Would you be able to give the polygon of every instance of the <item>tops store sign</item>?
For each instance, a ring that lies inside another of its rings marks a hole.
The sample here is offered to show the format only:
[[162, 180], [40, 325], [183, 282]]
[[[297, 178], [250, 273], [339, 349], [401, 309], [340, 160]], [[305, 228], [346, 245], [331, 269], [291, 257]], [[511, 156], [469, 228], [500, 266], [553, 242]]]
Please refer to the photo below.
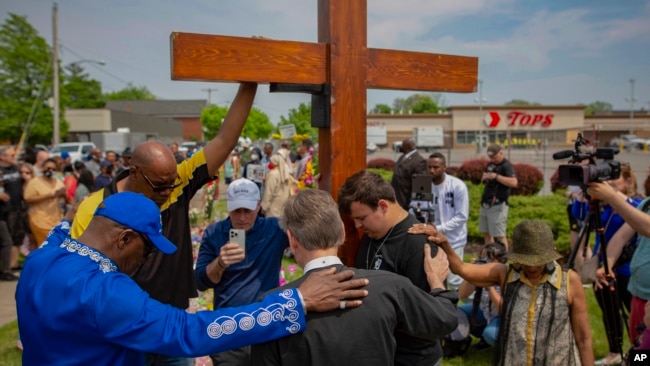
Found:
[[[505, 123], [509, 127], [516, 127], [531, 128], [539, 126], [544, 128], [552, 126], [554, 115], [552, 114], [541, 114], [529, 113], [515, 110], [507, 113]], [[501, 122], [502, 118], [499, 112], [493, 111], [489, 111], [484, 118], [485, 125], [489, 128], [497, 128]]]

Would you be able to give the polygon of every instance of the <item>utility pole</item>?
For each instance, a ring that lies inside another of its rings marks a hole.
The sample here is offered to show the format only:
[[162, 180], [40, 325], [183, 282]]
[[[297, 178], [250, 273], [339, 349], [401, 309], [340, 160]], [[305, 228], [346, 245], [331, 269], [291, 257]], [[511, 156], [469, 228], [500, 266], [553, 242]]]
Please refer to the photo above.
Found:
[[214, 88], [208, 88], [206, 89], [200, 89], [203, 91], [207, 91], [208, 95], [207, 103], [206, 104], [206, 108], [210, 106], [211, 104], [211, 92], [214, 91], [218, 91], [218, 89]]
[[56, 1], [53, 5], [53, 16], [52, 20], [53, 28], [53, 68], [52, 66], [53, 74], [53, 135], [52, 144], [55, 145], [60, 143], [60, 122], [59, 117], [60, 113], [59, 96], [59, 85], [58, 62], [58, 22], [57, 24], [58, 10]]
[[634, 133], [633, 132], [634, 109], [634, 104], [636, 100], [634, 96], [634, 89], [635, 79], [632, 78], [629, 80], [630, 84], [630, 98], [626, 98], [626, 99], [630, 104], [630, 128], [628, 132], [630, 134]]
[[483, 153], [484, 129], [484, 124], [485, 124], [483, 112], [483, 104], [485, 101], [482, 94], [483, 88], [482, 89], [483, 80], [479, 79], [478, 82], [478, 90], [479, 94], [478, 99], [475, 99], [475, 102], [478, 102], [479, 106], [479, 139], [477, 147], [477, 153]]

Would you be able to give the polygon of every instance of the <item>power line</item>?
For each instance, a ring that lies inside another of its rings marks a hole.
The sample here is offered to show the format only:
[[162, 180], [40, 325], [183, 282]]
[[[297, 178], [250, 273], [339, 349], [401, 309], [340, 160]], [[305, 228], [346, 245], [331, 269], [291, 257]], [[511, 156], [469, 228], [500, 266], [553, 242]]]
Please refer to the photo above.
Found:
[[[152, 73], [150, 69], [146, 69], [140, 68], [128, 63], [124, 63], [124, 59], [118, 59], [111, 56], [100, 55], [102, 59], [105, 59], [111, 61], [111, 64], [115, 64], [125, 66], [133, 70], [137, 71], [141, 73], [145, 73], [154, 76], [158, 76], [154, 73]], [[80, 49], [88, 52], [96, 55], [96, 52], [87, 48], [77, 45], [75, 45], [69, 42], [61, 41], [68, 44], [72, 44], [76, 49]]]
[[[103, 67], [101, 68], [91, 63], [90, 65], [91, 65], [97, 70], [119, 81], [124, 84], [124, 85], [129, 86], [130, 83], [111, 73], [105, 70]], [[60, 47], [66, 50], [77, 57], [81, 59], [85, 58], [68, 47], [65, 46], [61, 44]]]

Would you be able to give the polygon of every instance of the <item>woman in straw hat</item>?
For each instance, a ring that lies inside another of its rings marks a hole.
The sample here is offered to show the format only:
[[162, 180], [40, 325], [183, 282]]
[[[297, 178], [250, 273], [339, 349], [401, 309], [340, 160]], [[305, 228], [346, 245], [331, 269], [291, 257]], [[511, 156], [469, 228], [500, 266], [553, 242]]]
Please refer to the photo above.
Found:
[[445, 236], [429, 225], [415, 224], [408, 232], [412, 234], [427, 234], [429, 241], [434, 243], [447, 253], [451, 270], [476, 286], [485, 287], [498, 285], [502, 287], [504, 300], [501, 310], [501, 324], [498, 343], [495, 354], [494, 364], [501, 365], [526, 364], [579, 365], [590, 365], [594, 362], [585, 295], [579, 275], [572, 271], [564, 271], [556, 261], [561, 256], [554, 250], [553, 235], [549, 225], [539, 220], [524, 220], [514, 228], [512, 250], [507, 254], [511, 264], [489, 263], [480, 265], [465, 263], [453, 251]]

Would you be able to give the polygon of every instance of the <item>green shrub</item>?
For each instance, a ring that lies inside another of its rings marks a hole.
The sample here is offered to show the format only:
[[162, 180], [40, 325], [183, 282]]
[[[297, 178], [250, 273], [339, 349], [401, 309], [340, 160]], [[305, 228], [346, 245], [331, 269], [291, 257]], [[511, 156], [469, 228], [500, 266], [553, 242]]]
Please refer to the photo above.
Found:
[[551, 195], [539, 196], [511, 196], [509, 200], [510, 205], [508, 223], [508, 233], [511, 234], [514, 226], [523, 220], [533, 219], [537, 219], [545, 221], [550, 225], [554, 235], [556, 249], [559, 253], [567, 256], [570, 250], [569, 227], [568, 218], [566, 210], [566, 199], [563, 191], [559, 191]]
[[535, 195], [542, 189], [544, 182], [544, 177], [541, 171], [537, 168], [528, 164], [519, 163], [513, 165], [518, 182], [518, 187], [511, 189], [511, 195]]
[[392, 178], [393, 173], [394, 172], [383, 169], [375, 168], [369, 168], [368, 170], [375, 173], [379, 174], [384, 180], [390, 182]]
[[395, 164], [395, 161], [391, 159], [387, 158], [376, 158], [367, 162], [367, 168], [374, 169], [381, 169], [392, 172]]
[[480, 158], [478, 159], [469, 159], [463, 162], [459, 168], [458, 168], [456, 176], [460, 179], [465, 181], [469, 181], [475, 184], [480, 184], [483, 172], [485, 171], [489, 162], [487, 158]]

